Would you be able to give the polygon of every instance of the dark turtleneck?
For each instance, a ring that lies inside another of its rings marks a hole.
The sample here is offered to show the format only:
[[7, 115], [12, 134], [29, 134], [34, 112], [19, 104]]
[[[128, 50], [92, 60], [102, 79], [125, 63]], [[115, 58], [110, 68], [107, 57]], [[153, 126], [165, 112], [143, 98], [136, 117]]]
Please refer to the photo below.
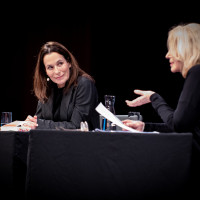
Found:
[[54, 94], [53, 109], [53, 120], [56, 121], [60, 121], [60, 110], [61, 102], [63, 94], [63, 89], [65, 88], [62, 88], [54, 87]]

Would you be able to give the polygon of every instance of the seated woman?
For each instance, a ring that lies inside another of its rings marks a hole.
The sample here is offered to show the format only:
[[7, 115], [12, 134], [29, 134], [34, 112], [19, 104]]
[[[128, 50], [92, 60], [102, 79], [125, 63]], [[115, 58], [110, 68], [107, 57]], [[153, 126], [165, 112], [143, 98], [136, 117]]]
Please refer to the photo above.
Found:
[[[168, 51], [165, 58], [169, 59], [172, 74], [177, 72], [181, 73], [185, 81], [182, 92], [179, 99], [176, 110], [174, 110], [170, 107], [160, 95], [153, 91], [134, 90], [134, 92], [140, 96], [132, 101], [126, 100], [127, 106], [133, 107], [140, 106], [147, 103], [151, 103], [153, 107], [166, 125], [173, 131], [178, 132], [193, 132], [196, 143], [200, 151], [200, 89], [200, 24], [194, 23], [183, 25], [179, 25], [173, 28], [169, 31], [168, 40]], [[142, 131], [144, 129], [144, 125], [137, 123], [129, 121], [124, 121], [125, 124], [134, 128], [136, 128]]]
[[94, 79], [80, 68], [76, 59], [68, 49], [58, 42], [48, 42], [42, 46], [38, 56], [34, 77], [34, 92], [38, 100], [38, 104], [36, 113], [34, 117], [30, 116], [30, 115], [26, 118], [27, 124], [31, 129], [54, 129], [59, 128], [72, 129], [76, 129], [80, 128], [80, 123], [87, 121], [90, 130], [92, 130], [99, 127], [99, 116], [95, 109], [98, 103], [98, 95]]
[[[160, 95], [153, 91], [134, 90], [134, 92], [140, 96], [132, 101], [126, 100], [127, 105], [133, 107], [139, 106], [147, 103], [151, 103], [153, 107], [166, 125], [174, 132], [191, 132], [193, 135], [192, 158], [192, 163], [191, 167], [192, 175], [192, 180], [194, 184], [190, 184], [194, 187], [194, 193], [198, 192], [199, 187], [198, 182], [200, 179], [200, 113], [200, 43], [200, 24], [194, 23], [183, 25], [179, 25], [173, 28], [169, 31], [168, 40], [168, 51], [165, 58], [169, 59], [171, 69], [171, 73], [180, 72], [185, 80], [184, 84], [176, 109], [174, 110], [170, 107]], [[131, 127], [139, 129], [141, 132], [144, 128], [144, 124], [138, 122], [137, 124], [133, 121], [124, 121], [125, 124]]]

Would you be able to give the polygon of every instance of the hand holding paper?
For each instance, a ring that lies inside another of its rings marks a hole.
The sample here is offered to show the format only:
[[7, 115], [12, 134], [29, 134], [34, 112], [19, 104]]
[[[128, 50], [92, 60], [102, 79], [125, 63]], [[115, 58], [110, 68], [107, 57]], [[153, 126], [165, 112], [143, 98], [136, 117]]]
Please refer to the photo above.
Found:
[[96, 111], [107, 119], [115, 124], [120, 127], [129, 131], [134, 132], [141, 132], [139, 131], [138, 131], [125, 125], [112, 113], [101, 103], [98, 103], [100, 104], [96, 107]]

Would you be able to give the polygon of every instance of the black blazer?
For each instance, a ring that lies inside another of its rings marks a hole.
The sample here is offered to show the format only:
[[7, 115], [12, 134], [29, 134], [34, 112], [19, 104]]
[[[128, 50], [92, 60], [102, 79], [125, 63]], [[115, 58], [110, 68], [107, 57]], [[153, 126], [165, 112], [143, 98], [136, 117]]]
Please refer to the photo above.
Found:
[[77, 86], [73, 86], [69, 89], [68, 93], [63, 95], [61, 102], [60, 111], [60, 121], [58, 122], [53, 121], [53, 115], [52, 111], [53, 109], [53, 105], [54, 93], [51, 94], [47, 102], [45, 104], [38, 100], [38, 104], [36, 114], [38, 118], [38, 129], [52, 129], [61, 128], [72, 129], [76, 129], [80, 128], [80, 123], [83, 121], [87, 121], [90, 130], [94, 130], [95, 128], [99, 128], [99, 115], [95, 109], [98, 104], [98, 94], [94, 82], [85, 77], [82, 76], [78, 78], [78, 82]]

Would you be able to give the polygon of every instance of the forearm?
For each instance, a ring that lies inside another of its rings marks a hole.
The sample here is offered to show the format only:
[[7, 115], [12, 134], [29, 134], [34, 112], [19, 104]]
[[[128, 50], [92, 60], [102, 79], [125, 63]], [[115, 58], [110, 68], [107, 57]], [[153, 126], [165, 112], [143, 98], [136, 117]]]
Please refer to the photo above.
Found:
[[169, 128], [173, 130], [174, 130], [174, 126], [173, 117], [174, 111], [165, 101], [159, 94], [155, 93], [150, 97], [150, 98], [152, 106], [155, 110], [159, 116], [160, 116], [164, 123], [166, 123]]
[[38, 119], [38, 122], [37, 120], [38, 125], [37, 129], [62, 129], [60, 128], [69, 129], [76, 129], [80, 128], [80, 124], [76, 123], [75, 125], [73, 122], [61, 121], [63, 122], [55, 122], [52, 120]]

